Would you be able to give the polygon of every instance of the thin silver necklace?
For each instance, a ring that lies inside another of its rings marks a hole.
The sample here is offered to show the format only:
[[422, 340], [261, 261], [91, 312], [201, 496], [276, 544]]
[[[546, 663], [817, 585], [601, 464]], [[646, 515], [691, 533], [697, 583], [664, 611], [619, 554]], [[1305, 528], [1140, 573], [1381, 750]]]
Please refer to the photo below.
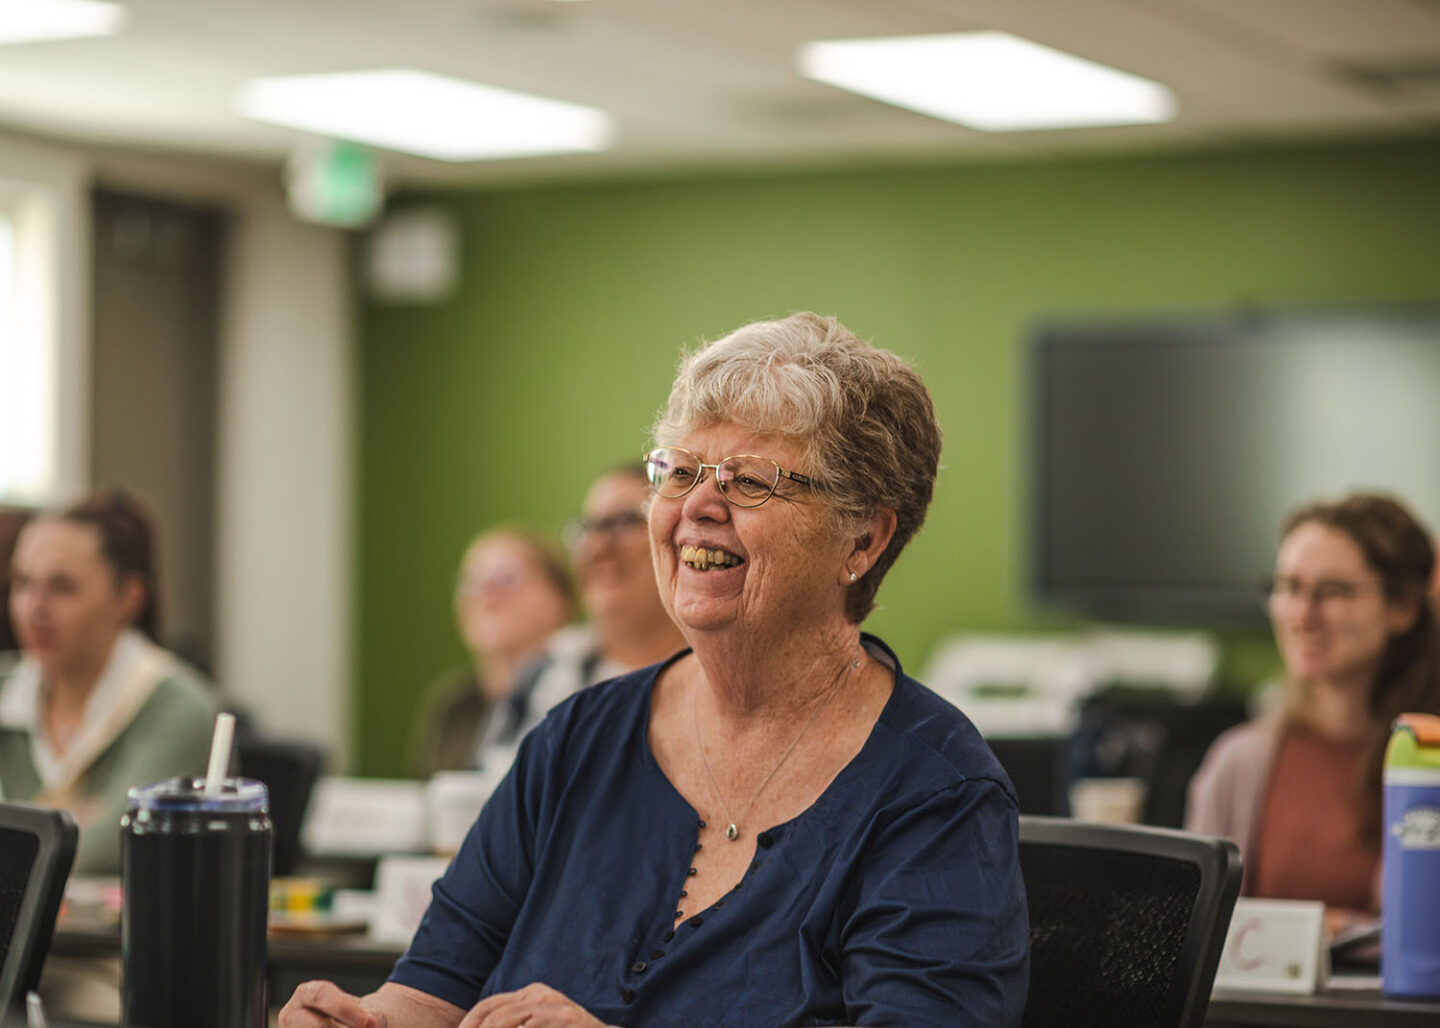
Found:
[[697, 747], [710, 786], [728, 821], [725, 836], [730, 842], [739, 838], [738, 822], [743, 820], [770, 782], [789, 758], [805, 735], [861, 661], [858, 654], [837, 676], [828, 693], [752, 796], [737, 818], [731, 815], [722, 796], [708, 762], [701, 739], [698, 718], [698, 685], [692, 695], [692, 717]]

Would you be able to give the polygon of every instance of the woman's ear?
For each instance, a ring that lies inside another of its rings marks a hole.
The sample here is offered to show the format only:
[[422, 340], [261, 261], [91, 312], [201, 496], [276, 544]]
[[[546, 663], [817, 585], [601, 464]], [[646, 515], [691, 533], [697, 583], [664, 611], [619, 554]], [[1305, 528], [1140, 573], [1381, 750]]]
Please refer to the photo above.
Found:
[[1391, 635], [1399, 637], [1412, 629], [1421, 613], [1421, 598], [1414, 594], [1401, 599], [1387, 600], [1386, 607], [1386, 623]]
[[861, 533], [854, 537], [852, 550], [845, 563], [848, 581], [854, 581], [870, 570], [880, 558], [893, 537], [896, 529], [897, 517], [893, 509], [886, 507], [877, 507]]
[[133, 625], [143, 612], [147, 598], [147, 592], [142, 577], [137, 574], [127, 574], [121, 581], [119, 585], [119, 592], [123, 611], [125, 615], [126, 623]]

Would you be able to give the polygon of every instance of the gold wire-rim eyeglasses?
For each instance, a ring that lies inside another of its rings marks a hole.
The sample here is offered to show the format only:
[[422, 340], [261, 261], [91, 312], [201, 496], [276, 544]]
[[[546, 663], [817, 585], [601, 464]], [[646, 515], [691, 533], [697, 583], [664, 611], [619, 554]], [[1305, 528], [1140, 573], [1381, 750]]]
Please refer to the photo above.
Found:
[[[754, 454], [738, 454], [725, 457], [714, 463], [705, 463], [695, 452], [679, 447], [658, 447], [648, 452], [643, 459], [647, 475], [656, 496], [667, 499], [678, 499], [690, 494], [705, 478], [706, 469], [714, 469], [719, 492], [732, 505], [744, 508], [758, 507], [768, 501], [775, 493], [782, 478], [813, 488], [820, 488], [819, 483], [806, 474], [782, 468], [774, 459]], [[661, 470], [663, 463], [657, 456], [667, 452], [685, 455], [694, 463], [684, 469], [694, 473], [689, 482], [678, 486], [674, 484], [674, 476]], [[748, 469], [751, 473], [747, 475], [743, 466], [723, 475], [722, 469], [736, 461], [754, 461], [774, 470], [772, 476], [756, 476], [754, 467]], [[746, 488], [757, 489], [757, 495], [747, 495]], [[732, 494], [731, 484], [739, 495]], [[751, 487], [745, 484], [746, 480], [752, 482]], [[758, 495], [760, 489], [764, 490], [763, 495]]]

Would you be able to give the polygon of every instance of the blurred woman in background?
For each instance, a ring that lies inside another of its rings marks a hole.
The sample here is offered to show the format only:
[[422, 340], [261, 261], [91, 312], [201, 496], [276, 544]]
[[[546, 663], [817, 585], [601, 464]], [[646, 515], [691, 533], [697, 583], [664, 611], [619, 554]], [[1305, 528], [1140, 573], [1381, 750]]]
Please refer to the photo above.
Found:
[[1403, 505], [1383, 495], [1355, 494], [1334, 503], [1314, 503], [1293, 513], [1284, 523], [1274, 577], [1267, 585], [1268, 607], [1290, 690], [1281, 713], [1230, 730], [1215, 742], [1191, 785], [1186, 828], [1235, 839], [1245, 861], [1245, 894], [1260, 897], [1321, 900], [1333, 909], [1332, 927], [1347, 918], [1343, 911], [1378, 912], [1381, 839], [1381, 769], [1391, 724], [1398, 714], [1409, 711], [1440, 713], [1440, 624], [1429, 585], [1436, 566], [1432, 536]]
[[34, 510], [23, 507], [5, 505], [0, 507], [0, 652], [18, 649], [19, 643], [14, 631], [9, 611], [9, 602], [12, 555], [20, 532], [34, 516]]
[[439, 680], [429, 688], [412, 747], [410, 771], [421, 778], [441, 770], [472, 769], [484, 744], [493, 715], [510, 695], [519, 675], [542, 656], [549, 635], [575, 618], [578, 602], [573, 576], [562, 555], [542, 537], [519, 528], [498, 528], [479, 535], [465, 550], [453, 599], [459, 633], [470, 655], [470, 665]]
[[78, 875], [118, 873], [120, 826], [128, 789], [177, 775], [203, 775], [215, 706], [201, 675], [157, 644], [158, 595], [152, 531], [147, 514], [129, 495], [117, 490], [98, 492], [61, 511], [39, 515], [22, 529], [13, 555], [9, 609], [22, 652], [0, 658], [0, 784], [7, 799], [35, 802], [72, 811], [82, 831], [73, 871]]
[[491, 774], [503, 773], [513, 761], [519, 742], [553, 707], [585, 687], [661, 660], [684, 647], [684, 639], [666, 611], [657, 590], [646, 527], [651, 485], [639, 461], [613, 468], [590, 485], [580, 515], [566, 527], [566, 542], [573, 559], [587, 623], [559, 629], [547, 640], [543, 657], [521, 675], [503, 709], [491, 718], [477, 765]]

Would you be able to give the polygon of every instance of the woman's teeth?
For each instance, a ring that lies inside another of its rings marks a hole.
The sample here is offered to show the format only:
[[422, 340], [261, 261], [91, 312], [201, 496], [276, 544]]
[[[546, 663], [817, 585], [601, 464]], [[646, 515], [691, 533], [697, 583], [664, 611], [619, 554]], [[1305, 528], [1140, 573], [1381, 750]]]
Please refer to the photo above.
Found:
[[684, 546], [681, 550], [681, 560], [694, 569], [704, 571], [719, 567], [733, 567], [743, 562], [739, 556], [720, 549], [709, 549], [702, 547]]

